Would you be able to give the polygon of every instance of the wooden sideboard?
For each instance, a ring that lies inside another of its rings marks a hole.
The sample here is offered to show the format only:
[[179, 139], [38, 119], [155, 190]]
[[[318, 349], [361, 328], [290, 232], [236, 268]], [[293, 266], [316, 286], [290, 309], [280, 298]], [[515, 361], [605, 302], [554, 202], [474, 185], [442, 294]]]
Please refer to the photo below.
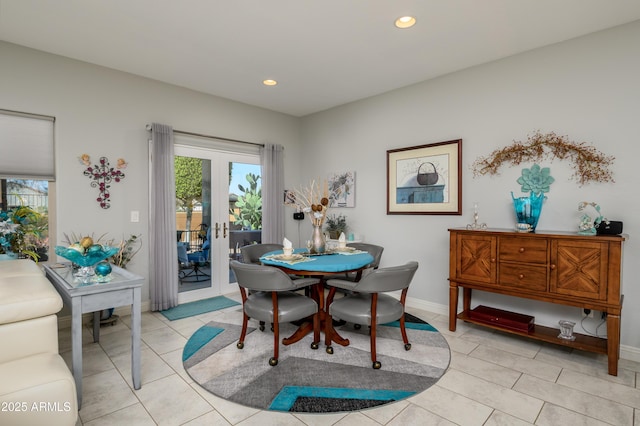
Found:
[[[620, 341], [620, 319], [623, 296], [621, 292], [621, 267], [624, 236], [583, 236], [576, 233], [549, 232], [521, 233], [503, 229], [469, 230], [461, 229], [450, 229], [450, 266], [449, 270], [450, 296], [449, 329], [455, 332], [457, 319], [556, 344], [608, 355], [608, 374], [617, 375]], [[537, 325], [530, 332], [511, 330], [477, 321], [470, 317], [472, 289], [512, 296], [600, 311], [606, 314], [607, 328], [607, 339], [575, 333], [576, 339], [572, 341], [558, 338], [559, 329]], [[463, 287], [463, 310], [458, 314], [459, 287]]]

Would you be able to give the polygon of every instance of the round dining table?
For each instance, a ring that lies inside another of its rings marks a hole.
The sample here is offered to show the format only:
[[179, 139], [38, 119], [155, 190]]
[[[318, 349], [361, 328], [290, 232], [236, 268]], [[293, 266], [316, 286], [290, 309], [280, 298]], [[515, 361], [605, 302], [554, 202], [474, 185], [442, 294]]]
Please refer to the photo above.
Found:
[[[341, 337], [334, 328], [331, 321], [324, 321], [327, 317], [324, 286], [325, 280], [336, 275], [343, 275], [347, 273], [359, 273], [374, 261], [373, 256], [366, 251], [334, 251], [319, 255], [310, 254], [304, 249], [295, 249], [293, 259], [282, 259], [284, 251], [280, 250], [267, 253], [260, 258], [261, 264], [277, 267], [288, 274], [310, 277], [318, 277], [319, 279], [312, 294], [319, 306], [321, 326], [325, 333], [329, 335], [329, 340], [344, 346], [348, 345], [349, 341]], [[282, 343], [286, 345], [296, 342], [312, 331], [312, 324], [306, 322], [300, 326], [292, 336], [284, 339]]]
[[310, 276], [325, 276], [355, 272], [361, 270], [374, 261], [373, 256], [367, 252], [363, 251], [351, 251], [345, 252], [333, 251], [320, 255], [308, 255], [306, 250], [302, 249], [295, 249], [294, 254], [298, 255], [297, 259], [289, 260], [282, 260], [283, 251], [279, 250], [267, 253], [260, 258], [261, 262], [266, 265], [275, 266], [290, 274]]

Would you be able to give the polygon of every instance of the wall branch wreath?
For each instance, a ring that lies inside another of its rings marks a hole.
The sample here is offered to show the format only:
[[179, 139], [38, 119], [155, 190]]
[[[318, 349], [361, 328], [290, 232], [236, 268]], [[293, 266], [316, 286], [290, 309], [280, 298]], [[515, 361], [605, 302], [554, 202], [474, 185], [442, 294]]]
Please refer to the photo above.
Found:
[[582, 186], [590, 182], [615, 182], [610, 167], [616, 157], [605, 155], [594, 147], [583, 142], [574, 142], [569, 140], [567, 136], [559, 136], [552, 132], [544, 134], [537, 130], [533, 135], [528, 136], [527, 142], [515, 141], [510, 145], [503, 148], [494, 150], [489, 156], [477, 158], [471, 166], [474, 177], [488, 174], [493, 175], [499, 174], [499, 168], [506, 163], [517, 165], [524, 162], [536, 162], [544, 159], [555, 158], [562, 160], [570, 160], [574, 171], [572, 177]]

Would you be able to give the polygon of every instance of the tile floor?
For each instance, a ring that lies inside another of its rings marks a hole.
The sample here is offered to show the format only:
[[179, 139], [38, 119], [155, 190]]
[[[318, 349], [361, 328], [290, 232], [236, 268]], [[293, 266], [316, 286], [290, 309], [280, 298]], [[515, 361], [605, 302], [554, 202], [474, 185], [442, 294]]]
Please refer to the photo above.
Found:
[[[142, 320], [142, 388], [136, 391], [132, 389], [130, 369], [130, 350], [129, 317], [123, 317], [116, 326], [102, 328], [100, 342], [94, 345], [88, 327], [83, 334], [84, 346], [83, 403], [78, 423], [86, 426], [109, 425], [281, 425], [319, 426], [330, 425], [489, 425], [640, 425], [640, 391], [637, 386], [640, 363], [621, 360], [618, 377], [607, 375], [606, 357], [577, 351], [573, 352], [554, 345], [546, 345], [459, 322], [457, 333], [448, 332], [448, 319], [444, 316], [414, 309], [407, 310], [436, 326], [448, 340], [452, 356], [449, 370], [436, 384], [426, 391], [406, 400], [361, 412], [319, 415], [278, 413], [256, 410], [228, 402], [212, 395], [193, 382], [183, 369], [181, 359], [182, 349], [192, 332], [224, 311], [220, 311], [171, 322], [158, 313], [144, 312]], [[60, 352], [70, 365], [70, 329], [62, 329], [60, 333]]]

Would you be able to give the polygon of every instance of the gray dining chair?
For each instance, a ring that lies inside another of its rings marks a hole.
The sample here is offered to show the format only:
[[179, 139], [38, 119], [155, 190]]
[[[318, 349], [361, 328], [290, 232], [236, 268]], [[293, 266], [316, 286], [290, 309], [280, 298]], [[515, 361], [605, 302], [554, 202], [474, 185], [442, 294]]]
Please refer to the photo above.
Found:
[[262, 244], [254, 244], [246, 245], [240, 248], [241, 258], [243, 263], [247, 263], [260, 264], [260, 257], [269, 252], [283, 249], [283, 244], [267, 243]]
[[[359, 250], [366, 251], [374, 257], [374, 261], [372, 262], [364, 268], [356, 272], [346, 273], [343, 279], [356, 282], [361, 280], [363, 275], [368, 273], [375, 269], [378, 269], [384, 249], [384, 247], [378, 245], [367, 243], [348, 243], [347, 246]], [[353, 294], [353, 292], [349, 290], [339, 290], [343, 293], [348, 294]], [[342, 320], [334, 322], [337, 325], [342, 325], [346, 322]], [[361, 324], [353, 324], [355, 329], [361, 329]]]
[[[283, 249], [283, 245], [275, 243], [259, 243], [253, 244], [246, 245], [240, 248], [240, 258], [243, 263], [252, 264], [261, 264], [260, 257], [267, 253], [274, 251]], [[261, 332], [265, 330], [265, 321], [259, 321], [259, 328]], [[273, 324], [272, 329], [273, 331]]]
[[319, 283], [317, 278], [302, 278], [293, 280], [281, 270], [275, 267], [245, 263], [233, 260], [229, 263], [236, 276], [241, 295], [243, 307], [243, 321], [241, 334], [237, 345], [238, 349], [243, 349], [249, 319], [252, 318], [264, 322], [268, 321], [273, 324], [274, 344], [274, 350], [273, 357], [269, 359], [269, 365], [274, 366], [278, 365], [279, 345], [279, 329], [280, 324], [299, 320], [313, 316], [313, 322], [314, 338], [310, 348], [315, 349], [319, 348], [320, 334], [320, 322], [317, 302], [314, 299], [298, 293], [294, 290]]
[[362, 277], [362, 275], [367, 273], [374, 269], [378, 269], [380, 264], [381, 259], [384, 249], [384, 247], [378, 245], [367, 243], [348, 243], [347, 246], [360, 250], [365, 251], [372, 255], [374, 259], [367, 267], [362, 270], [355, 273], [348, 273], [345, 279], [353, 281], [359, 281]]
[[[377, 325], [399, 320], [401, 332], [405, 350], [410, 350], [411, 346], [406, 333], [404, 316], [407, 291], [418, 267], [418, 262], [412, 261], [403, 265], [376, 269], [367, 274], [358, 282], [340, 279], [330, 279], [325, 282], [330, 288], [326, 304], [328, 317], [325, 323], [325, 341], [327, 353], [332, 354], [331, 335], [327, 325], [335, 318], [357, 324], [368, 324], [370, 328], [370, 345], [371, 357], [374, 369], [380, 369], [381, 365], [376, 356], [376, 339]], [[334, 296], [337, 289], [351, 290], [353, 293], [334, 300]], [[398, 290], [402, 290], [399, 300], [386, 293]]]

